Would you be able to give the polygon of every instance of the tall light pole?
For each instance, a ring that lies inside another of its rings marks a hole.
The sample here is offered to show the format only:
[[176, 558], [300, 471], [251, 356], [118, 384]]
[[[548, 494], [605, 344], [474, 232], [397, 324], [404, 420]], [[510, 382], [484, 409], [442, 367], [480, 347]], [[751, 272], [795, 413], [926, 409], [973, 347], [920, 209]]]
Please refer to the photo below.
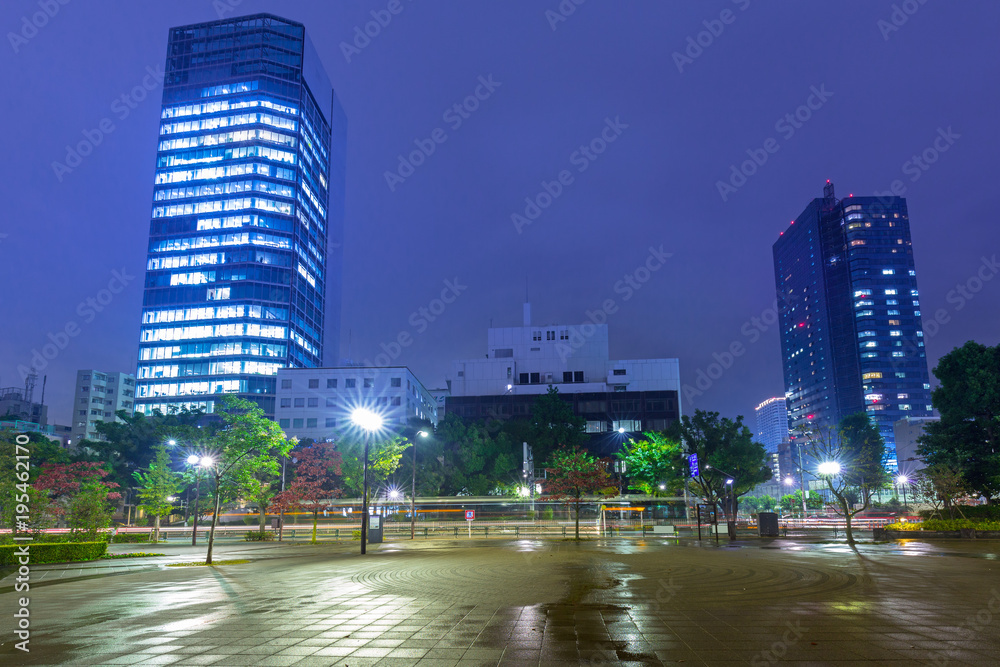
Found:
[[365, 556], [366, 552], [368, 519], [368, 472], [369, 444], [371, 432], [382, 429], [383, 421], [381, 416], [367, 408], [356, 408], [351, 415], [351, 420], [354, 425], [362, 429], [365, 433], [363, 455], [363, 474], [361, 540], [361, 554]]
[[905, 475], [899, 475], [896, 480], [898, 485], [902, 486], [903, 497], [904, 505], [904, 512], [908, 512], [906, 497], [906, 486], [908, 483], [908, 477]]
[[200, 493], [200, 484], [199, 471], [202, 464], [202, 459], [208, 457], [202, 457], [192, 454], [186, 459], [189, 465], [194, 467], [195, 483], [195, 495], [193, 519], [192, 540], [192, 546], [196, 546], [198, 522], [198, 518], [200, 509], [199, 499]]
[[[416, 457], [416, 444], [414, 441], [413, 446], [413, 463], [411, 493], [411, 540], [415, 538], [415, 488], [416, 468], [417, 464]], [[416, 433], [419, 437], [426, 438], [429, 434], [425, 431], [421, 430]]]

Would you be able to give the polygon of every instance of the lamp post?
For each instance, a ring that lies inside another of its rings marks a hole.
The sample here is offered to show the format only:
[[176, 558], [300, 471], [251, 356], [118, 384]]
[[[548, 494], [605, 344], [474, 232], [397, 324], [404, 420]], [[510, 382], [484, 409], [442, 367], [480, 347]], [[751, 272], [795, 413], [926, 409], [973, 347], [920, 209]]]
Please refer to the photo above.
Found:
[[904, 513], [908, 511], [906, 497], [906, 486], [908, 483], [908, 477], [905, 475], [899, 475], [896, 480], [898, 485], [902, 486], [903, 497], [904, 505]]
[[[413, 445], [413, 464], [411, 488], [411, 540], [415, 538], [415, 488], [416, 468], [417, 464], [416, 457], [416, 442]], [[429, 434], [425, 431], [421, 430], [416, 433], [419, 437], [426, 438]]]
[[725, 472], [711, 465], [707, 465], [706, 469], [714, 470], [727, 476], [725, 482], [730, 500], [726, 509], [727, 521], [727, 530], [730, 540], [735, 539], [736, 535], [735, 495], [735, 488], [736, 476]]
[[[200, 509], [199, 496], [200, 498], [200, 484], [199, 471], [202, 465], [210, 465], [212, 460], [208, 457], [202, 457], [192, 454], [186, 459], [189, 465], [194, 467], [195, 485], [195, 494], [193, 518], [192, 541], [192, 546], [196, 546], [197, 542], [197, 536], [198, 520]], [[203, 463], [205, 461], [209, 462], [207, 464]]]
[[363, 457], [362, 517], [361, 530], [361, 554], [365, 556], [366, 552], [368, 517], [368, 466], [370, 433], [382, 429], [383, 421], [381, 416], [367, 408], [356, 408], [351, 414], [352, 423], [363, 430], [365, 434], [364, 440]]

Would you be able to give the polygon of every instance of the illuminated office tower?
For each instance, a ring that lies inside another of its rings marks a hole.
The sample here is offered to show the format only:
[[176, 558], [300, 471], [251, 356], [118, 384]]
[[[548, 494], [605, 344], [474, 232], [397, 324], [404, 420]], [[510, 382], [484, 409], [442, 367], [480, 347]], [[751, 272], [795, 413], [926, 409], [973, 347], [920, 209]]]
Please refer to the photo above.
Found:
[[896, 469], [894, 422], [907, 417], [927, 417], [933, 413], [906, 199], [895, 197], [853, 197], [837, 200], [832, 184], [827, 182], [823, 197], [814, 199], [773, 245], [776, 288], [779, 301], [781, 343], [789, 425], [793, 431], [809, 425], [834, 426], [845, 417], [858, 412], [867, 412], [879, 429], [888, 447], [887, 467]]
[[304, 26], [266, 13], [170, 29], [168, 42], [137, 370], [136, 411], [144, 413], [182, 407], [212, 409], [222, 395], [230, 394], [254, 400], [273, 416], [277, 369], [323, 366], [325, 353], [333, 364], [339, 360], [341, 258], [344, 194], [344, 155], [346, 120]]

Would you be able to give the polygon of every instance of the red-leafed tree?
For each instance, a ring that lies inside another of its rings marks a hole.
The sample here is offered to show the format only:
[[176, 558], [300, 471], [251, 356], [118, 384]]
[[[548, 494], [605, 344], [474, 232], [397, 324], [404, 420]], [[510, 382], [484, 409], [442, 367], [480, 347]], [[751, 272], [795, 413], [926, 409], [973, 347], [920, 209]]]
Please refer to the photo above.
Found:
[[95, 538], [98, 531], [109, 526], [114, 509], [112, 503], [120, 499], [122, 495], [116, 491], [119, 484], [103, 480], [111, 473], [98, 462], [79, 462], [67, 464], [44, 464], [40, 475], [34, 485], [35, 489], [46, 493], [50, 499], [49, 512], [56, 517], [65, 517], [72, 529], [86, 532]]
[[275, 496], [272, 505], [282, 511], [293, 509], [307, 509], [313, 513], [313, 523], [311, 541], [316, 542], [318, 515], [323, 506], [323, 501], [343, 495], [337, 477], [342, 474], [342, 457], [334, 443], [316, 443], [292, 453], [297, 462], [294, 469], [295, 477], [287, 489]]
[[565, 499], [575, 509], [575, 539], [580, 539], [579, 531], [580, 509], [585, 496], [609, 491], [613, 493], [618, 489], [613, 487], [613, 481], [608, 471], [608, 461], [600, 459], [578, 448], [558, 450], [551, 455], [551, 467], [546, 469], [548, 474], [543, 490], [545, 494], [555, 499]]

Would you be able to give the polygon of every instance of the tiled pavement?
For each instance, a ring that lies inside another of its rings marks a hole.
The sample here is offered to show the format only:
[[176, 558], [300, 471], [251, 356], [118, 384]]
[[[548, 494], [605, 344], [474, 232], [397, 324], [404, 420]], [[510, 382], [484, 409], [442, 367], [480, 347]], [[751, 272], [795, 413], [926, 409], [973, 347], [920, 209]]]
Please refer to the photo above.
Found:
[[417, 665], [421, 666], [630, 664], [881, 664], [991, 665], [1000, 663], [1000, 543], [866, 546], [857, 553], [836, 544], [748, 543], [741, 548], [620, 540], [586, 542], [512, 541], [384, 544], [363, 558], [343, 548], [298, 548], [293, 557], [261, 559], [245, 565], [160, 570], [49, 585], [31, 592], [32, 652], [20, 655], [12, 649], [14, 594], [0, 595], [0, 659], [4, 664], [155, 665]]

